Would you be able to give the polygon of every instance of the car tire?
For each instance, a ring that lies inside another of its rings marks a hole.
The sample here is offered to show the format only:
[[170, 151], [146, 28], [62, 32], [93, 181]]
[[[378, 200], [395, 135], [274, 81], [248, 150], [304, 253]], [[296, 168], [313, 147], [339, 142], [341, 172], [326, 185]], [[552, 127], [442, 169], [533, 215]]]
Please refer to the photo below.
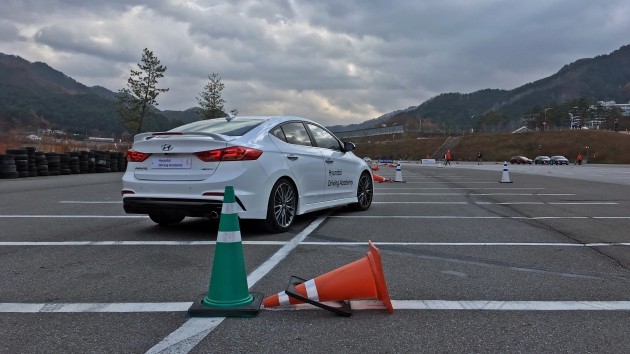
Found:
[[287, 231], [291, 226], [295, 218], [297, 210], [297, 191], [293, 184], [286, 178], [281, 178], [273, 185], [269, 198], [267, 212], [267, 216], [264, 223], [267, 230], [273, 233], [279, 233]]
[[158, 213], [150, 213], [149, 216], [151, 220], [158, 224], [163, 226], [166, 225], [176, 224], [182, 222], [185, 217], [181, 215], [174, 214]]
[[373, 180], [369, 173], [365, 172], [360, 176], [357, 188], [357, 196], [358, 202], [350, 205], [351, 209], [358, 211], [364, 211], [370, 208], [373, 199], [373, 195], [374, 189]]

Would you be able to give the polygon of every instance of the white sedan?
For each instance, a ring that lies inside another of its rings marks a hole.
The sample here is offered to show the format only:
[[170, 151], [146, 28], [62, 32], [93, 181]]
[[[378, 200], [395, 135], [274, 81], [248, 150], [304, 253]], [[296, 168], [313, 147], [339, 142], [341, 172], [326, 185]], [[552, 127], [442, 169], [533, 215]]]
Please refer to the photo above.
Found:
[[238, 216], [243, 219], [261, 219], [270, 232], [284, 232], [290, 228], [296, 215], [341, 205], [348, 205], [356, 210], [367, 210], [371, 205], [373, 197], [372, 171], [365, 161], [351, 153], [356, 148], [353, 143], [341, 141], [325, 128], [313, 121], [304, 118], [279, 116], [253, 117], [230, 117], [198, 121], [178, 127], [166, 132], [137, 134], [127, 155], [128, 165], [122, 180], [123, 184], [122, 192], [124, 211], [133, 214], [148, 214], [153, 221], [162, 225], [179, 223], [186, 217], [205, 217], [216, 218], [220, 216], [225, 186], [233, 186], [238, 207]]

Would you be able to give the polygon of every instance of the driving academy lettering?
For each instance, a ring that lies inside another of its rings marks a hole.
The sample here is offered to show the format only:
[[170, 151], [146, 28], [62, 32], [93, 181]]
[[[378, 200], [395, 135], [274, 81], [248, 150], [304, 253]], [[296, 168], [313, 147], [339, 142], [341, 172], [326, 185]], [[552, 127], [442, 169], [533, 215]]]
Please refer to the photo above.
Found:
[[[328, 186], [333, 186], [337, 187], [342, 186], [353, 185], [353, 180], [347, 180], [329, 179], [328, 182]], [[342, 170], [338, 169], [340, 170], [330, 170], [328, 171], [329, 175], [329, 177], [338, 176], [342, 176]]]
[[158, 158], [154, 163], [154, 168], [189, 168], [191, 164], [191, 163], [190, 159], [182, 159], [162, 158]]

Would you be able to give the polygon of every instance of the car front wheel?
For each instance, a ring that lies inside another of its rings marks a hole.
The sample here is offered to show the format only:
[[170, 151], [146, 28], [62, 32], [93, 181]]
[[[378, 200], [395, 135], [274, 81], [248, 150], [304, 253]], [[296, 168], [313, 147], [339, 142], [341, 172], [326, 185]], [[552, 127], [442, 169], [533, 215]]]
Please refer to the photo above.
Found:
[[272, 188], [269, 199], [265, 224], [266, 228], [271, 232], [278, 233], [287, 231], [291, 226], [295, 218], [297, 206], [297, 193], [295, 188], [289, 180], [283, 178], [277, 181]]
[[357, 202], [350, 205], [351, 208], [358, 211], [363, 211], [369, 209], [371, 205], [373, 198], [373, 194], [374, 190], [373, 185], [373, 180], [368, 173], [363, 173], [360, 178], [358, 183], [357, 190]]

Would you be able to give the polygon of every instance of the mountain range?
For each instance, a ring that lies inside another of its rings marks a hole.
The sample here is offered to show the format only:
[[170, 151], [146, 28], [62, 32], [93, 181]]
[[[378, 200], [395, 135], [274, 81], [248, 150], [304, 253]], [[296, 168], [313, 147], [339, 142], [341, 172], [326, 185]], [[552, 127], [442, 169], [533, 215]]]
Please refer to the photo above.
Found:
[[630, 45], [625, 45], [609, 54], [578, 60], [563, 67], [554, 75], [532, 82], [511, 90], [485, 89], [470, 93], [443, 93], [416, 106], [388, 113], [380, 117], [358, 124], [328, 127], [335, 132], [365, 129], [383, 125], [418, 125], [419, 121], [425, 120], [441, 126], [445, 124], [471, 127], [482, 117], [490, 112], [498, 112], [513, 121], [520, 121], [526, 113], [537, 107], [548, 107], [583, 98], [592, 103], [599, 101], [614, 101], [627, 104], [630, 100]]
[[[611, 100], [624, 103], [630, 101], [630, 44], [608, 54], [590, 58], [581, 59], [566, 65], [553, 75], [511, 90], [485, 89], [470, 93], [443, 93], [415, 106], [395, 111], [359, 124], [330, 126], [335, 132], [364, 129], [386, 125], [418, 125], [422, 121], [439, 126], [469, 126], [474, 117], [482, 117], [490, 112], [499, 112], [510, 120], [517, 121], [534, 107], [544, 107], [585, 97], [590, 102]], [[88, 87], [42, 62], [30, 62], [18, 56], [0, 53], [0, 130], [46, 128], [104, 137], [119, 136], [126, 131], [115, 109], [116, 93], [100, 86]], [[144, 130], [149, 131], [165, 130], [198, 119], [196, 107], [183, 111], [158, 111], [146, 120]]]

